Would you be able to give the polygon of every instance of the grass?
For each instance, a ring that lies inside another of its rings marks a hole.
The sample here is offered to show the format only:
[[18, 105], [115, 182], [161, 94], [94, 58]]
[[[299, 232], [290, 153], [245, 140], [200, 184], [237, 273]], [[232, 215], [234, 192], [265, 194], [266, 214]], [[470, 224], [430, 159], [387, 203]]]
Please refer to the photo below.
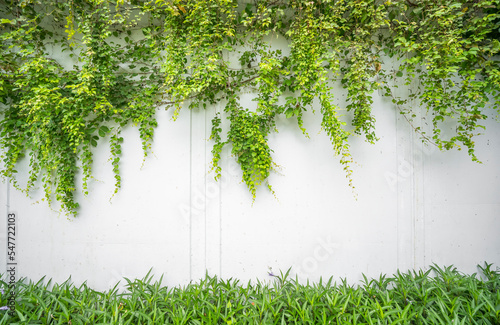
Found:
[[[480, 268], [480, 274], [464, 275], [452, 266], [443, 268], [434, 265], [427, 271], [398, 272], [392, 278], [382, 275], [377, 279], [365, 278], [360, 285], [349, 285], [344, 279], [339, 283], [333, 283], [332, 279], [313, 284], [303, 285], [289, 278], [289, 271], [273, 278], [271, 283], [255, 282], [242, 285], [235, 279], [224, 280], [207, 276], [199, 282], [182, 287], [169, 288], [161, 285], [161, 280], [154, 281], [150, 271], [143, 279], [133, 280], [125, 279], [127, 283], [125, 292], [119, 292], [117, 286], [106, 292], [95, 291], [84, 284], [78, 287], [68, 281], [61, 284], [44, 283], [44, 278], [36, 283], [23, 279], [16, 284], [16, 306], [14, 316], [9, 315], [8, 311], [0, 311], [0, 324], [313, 324], [500, 324], [500, 271], [492, 269], [490, 263]], [[0, 288], [7, 289], [7, 284], [0, 280]]]

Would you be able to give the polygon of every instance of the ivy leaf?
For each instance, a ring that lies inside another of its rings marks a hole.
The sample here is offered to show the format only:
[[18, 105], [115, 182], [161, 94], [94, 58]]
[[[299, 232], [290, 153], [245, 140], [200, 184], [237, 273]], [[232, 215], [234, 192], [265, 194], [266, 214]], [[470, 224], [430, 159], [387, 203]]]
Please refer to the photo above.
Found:
[[14, 19], [15, 20], [4, 19], [4, 18], [0, 20], [0, 23], [3, 24], [9, 24], [14, 25], [16, 24], [16, 20]]
[[98, 132], [99, 134], [99, 136], [104, 137], [105, 137], [106, 133], [110, 132], [109, 131], [109, 128], [105, 126], [101, 126], [101, 127]]

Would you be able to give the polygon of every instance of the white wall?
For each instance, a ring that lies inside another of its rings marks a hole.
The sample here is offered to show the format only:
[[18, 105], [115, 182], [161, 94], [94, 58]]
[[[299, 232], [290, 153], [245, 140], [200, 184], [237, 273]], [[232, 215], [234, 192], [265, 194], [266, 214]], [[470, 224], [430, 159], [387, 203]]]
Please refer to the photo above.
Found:
[[[211, 117], [218, 106], [205, 111], [182, 111], [178, 120], [173, 122], [169, 111], [158, 110], [159, 126], [156, 131], [153, 147], [154, 154], [144, 162], [137, 130], [131, 127], [125, 130], [121, 162], [122, 188], [111, 200], [114, 182], [107, 144], [102, 141], [95, 152], [94, 173], [96, 180], [91, 183], [89, 197], [78, 196], [81, 207], [78, 217], [69, 219], [48, 207], [45, 202], [36, 203], [43, 195], [41, 189], [28, 198], [5, 183], [0, 183], [0, 239], [4, 248], [7, 209], [17, 215], [17, 275], [37, 280], [44, 275], [60, 282], [71, 276], [75, 283], [87, 282], [94, 288], [107, 289], [123, 277], [143, 277], [151, 267], [156, 275], [164, 274], [165, 285], [177, 285], [201, 278], [206, 273], [242, 279], [269, 279], [268, 267], [275, 273], [289, 269], [302, 280], [333, 277], [337, 279], [346, 277], [353, 282], [360, 279], [362, 273], [375, 277], [382, 273], [426, 267], [432, 263], [443, 265], [453, 264], [466, 273], [477, 272], [476, 265], [485, 261], [500, 266], [500, 181], [500, 124], [488, 121], [486, 132], [476, 140], [477, 154], [484, 164], [473, 163], [465, 152], [442, 152], [422, 145], [406, 122], [389, 103], [375, 95], [374, 111], [377, 119], [376, 131], [381, 140], [375, 145], [366, 144], [361, 137], [352, 139], [352, 153], [357, 163], [353, 176], [357, 194], [355, 199], [326, 135], [320, 132], [320, 116], [308, 112], [304, 117], [310, 139], [303, 137], [293, 121], [284, 119], [277, 122], [280, 133], [269, 136], [275, 162], [281, 166], [281, 171], [269, 177], [278, 198], [262, 187], [254, 204], [241, 178], [241, 171], [227, 150], [223, 156], [223, 181], [216, 183], [209, 171], [212, 144], [208, 141]], [[27, 177], [27, 166], [20, 166], [20, 177]], [[0, 261], [5, 261], [5, 248], [0, 251]]]

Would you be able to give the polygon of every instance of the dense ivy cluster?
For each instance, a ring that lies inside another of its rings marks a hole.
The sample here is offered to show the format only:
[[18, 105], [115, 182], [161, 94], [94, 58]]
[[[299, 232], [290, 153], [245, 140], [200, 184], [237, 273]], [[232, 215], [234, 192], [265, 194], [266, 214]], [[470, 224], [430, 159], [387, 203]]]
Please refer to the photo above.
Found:
[[[147, 0], [139, 1], [71, 0], [0, 0], [0, 97], [1, 105], [0, 140], [3, 163], [2, 176], [16, 185], [16, 165], [24, 155], [29, 157], [30, 175], [26, 192], [41, 180], [48, 202], [55, 197], [67, 213], [75, 215], [79, 204], [74, 200], [76, 173], [83, 170], [83, 190], [86, 194], [92, 167], [92, 149], [101, 137], [109, 137], [117, 190], [120, 186], [119, 164], [122, 139], [119, 132], [128, 124], [139, 126], [145, 156], [147, 155], [156, 125], [155, 114], [158, 107], [172, 107], [176, 118], [180, 109], [201, 107], [220, 102], [225, 108], [213, 118], [213, 166], [218, 177], [221, 171], [219, 163], [223, 147], [229, 145], [243, 172], [243, 179], [254, 197], [258, 186], [265, 183], [274, 165], [267, 140], [278, 116], [296, 119], [303, 133], [302, 112], [318, 105], [323, 118], [321, 123], [349, 177], [351, 161], [348, 140], [352, 134], [363, 134], [370, 143], [376, 141], [375, 117], [372, 113], [372, 95], [376, 91], [392, 99], [394, 105], [410, 122], [424, 110], [434, 126], [430, 131], [414, 126], [425, 141], [430, 141], [443, 149], [464, 146], [475, 161], [474, 138], [484, 119], [486, 105], [500, 110], [500, 75], [498, 55], [500, 50], [500, 0], [345, 1], [339, 0]], [[336, 107], [332, 86], [340, 80], [348, 95], [345, 107]], [[255, 92], [257, 109], [244, 107], [238, 96], [247, 91]], [[286, 38], [290, 51], [285, 54], [272, 43], [277, 38]], [[396, 85], [413, 85], [409, 96], [400, 96]], [[346, 109], [352, 124], [346, 125], [339, 117], [340, 109]], [[229, 131], [222, 135], [222, 119], [229, 119]], [[441, 130], [452, 122], [454, 133], [450, 135]], [[237, 67], [229, 57], [239, 58]]]

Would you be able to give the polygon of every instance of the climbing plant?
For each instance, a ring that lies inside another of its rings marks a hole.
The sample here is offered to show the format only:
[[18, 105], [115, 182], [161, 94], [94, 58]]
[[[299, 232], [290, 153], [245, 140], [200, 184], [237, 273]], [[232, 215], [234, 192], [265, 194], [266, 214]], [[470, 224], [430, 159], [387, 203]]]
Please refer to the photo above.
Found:
[[[28, 193], [38, 182], [44, 186], [46, 201], [58, 200], [67, 214], [76, 215], [79, 206], [75, 200], [76, 176], [81, 170], [85, 195], [92, 175], [92, 150], [103, 137], [110, 142], [112, 167], [115, 174], [116, 190], [120, 188], [121, 129], [131, 124], [139, 128], [144, 155], [148, 154], [156, 126], [155, 111], [160, 108], [173, 109], [174, 120], [182, 109], [203, 108], [218, 103], [225, 108], [212, 119], [213, 165], [217, 179], [221, 172], [220, 161], [223, 148], [228, 146], [243, 170], [243, 180], [254, 198], [259, 185], [265, 184], [274, 166], [268, 136], [277, 129], [276, 119], [280, 116], [296, 120], [299, 130], [307, 136], [302, 117], [307, 109], [320, 108], [321, 126], [330, 139], [333, 149], [350, 180], [352, 159], [349, 150], [349, 139], [353, 134], [363, 135], [370, 144], [376, 141], [376, 118], [372, 112], [373, 94], [377, 92], [387, 97], [421, 137], [442, 149], [465, 148], [475, 162], [474, 137], [483, 127], [487, 107], [500, 111], [500, 1], [408, 0], [385, 1], [367, 0], [352, 1], [330, 0], [138, 0], [128, 1], [82, 0], [0, 0], [0, 145], [3, 161], [2, 176]], [[23, 157], [29, 160], [29, 179], [26, 187], [16, 181], [16, 166]], [[245, 107], [239, 96], [248, 90], [255, 94], [256, 108]], [[345, 104], [338, 104], [333, 86], [337, 80], [347, 92]], [[432, 129], [421, 129], [414, 119], [422, 114], [431, 120]], [[275, 44], [277, 38], [286, 39], [289, 48], [279, 48]], [[228, 120], [228, 132], [223, 134], [222, 119]], [[401, 96], [403, 86], [412, 91]]]

